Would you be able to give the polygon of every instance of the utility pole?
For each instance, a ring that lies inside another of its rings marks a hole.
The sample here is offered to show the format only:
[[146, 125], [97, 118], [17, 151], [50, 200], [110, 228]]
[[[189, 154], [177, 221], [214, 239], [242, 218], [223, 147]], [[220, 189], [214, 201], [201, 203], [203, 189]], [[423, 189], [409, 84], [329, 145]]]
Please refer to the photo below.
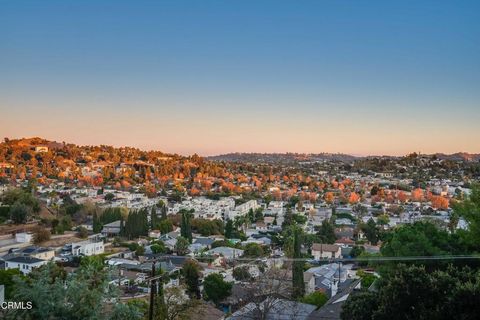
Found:
[[150, 303], [149, 308], [150, 306], [149, 315], [149, 320], [153, 320], [154, 305], [154, 301], [156, 289], [155, 269], [155, 265], [156, 261], [155, 259], [152, 264], [151, 278], [150, 283]]
[[156, 258], [153, 262], [152, 266], [151, 277], [146, 279], [147, 282], [150, 282], [150, 295], [149, 316], [149, 320], [153, 320], [155, 301], [155, 297], [157, 293], [157, 281], [160, 280], [160, 285], [162, 285], [162, 280], [163, 275], [155, 275], [155, 265], [157, 261]]

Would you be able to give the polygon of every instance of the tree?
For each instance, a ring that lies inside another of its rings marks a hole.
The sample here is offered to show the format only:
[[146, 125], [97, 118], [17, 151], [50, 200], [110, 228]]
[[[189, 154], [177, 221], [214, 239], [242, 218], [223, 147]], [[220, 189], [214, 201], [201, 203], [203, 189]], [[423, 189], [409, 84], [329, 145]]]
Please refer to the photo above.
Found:
[[167, 207], [164, 202], [165, 201], [160, 200], [159, 201], [156, 205], [161, 211], [161, 219], [163, 220], [167, 219]]
[[161, 220], [158, 226], [159, 231], [160, 229], [161, 234], [166, 234], [172, 231], [173, 231], [173, 226], [172, 222], [168, 219], [164, 219], [166, 220]]
[[334, 202], [335, 197], [333, 193], [334, 192], [326, 192], [325, 195], [325, 199], [326, 203], [331, 204]]
[[190, 244], [188, 240], [185, 238], [181, 236], [180, 235], [177, 239], [175, 246], [175, 250], [177, 251], [177, 255], [183, 255], [187, 253], [188, 252], [188, 248]]
[[397, 267], [384, 274], [381, 281], [377, 292], [364, 291], [359, 294], [352, 294], [343, 306], [342, 319], [458, 319], [476, 319], [480, 311], [480, 306], [478, 302], [480, 298], [480, 271], [471, 269], [467, 267], [461, 268], [450, 266], [445, 270], [437, 270], [430, 272], [423, 266], [409, 265], [398, 265]]
[[26, 222], [28, 218], [31, 213], [31, 209], [26, 205], [22, 203], [18, 202], [16, 202], [11, 206], [10, 211], [10, 217], [16, 225], [17, 224], [27, 223]]
[[198, 265], [194, 260], [189, 260], [183, 265], [182, 271], [185, 281], [187, 287], [187, 291], [191, 297], [200, 298], [200, 285], [199, 281], [200, 277], [200, 270]]
[[341, 315], [341, 319], [346, 320], [370, 320], [374, 318], [372, 316], [378, 305], [377, 296], [375, 293], [365, 290], [351, 295], [350, 295], [346, 303], [342, 307]]
[[156, 209], [154, 205], [151, 209], [150, 218], [150, 227], [152, 230], [156, 228], [158, 228], [157, 227], [159, 223], [160, 222], [156, 213]]
[[9, 269], [7, 270], [0, 270], [0, 284], [4, 285], [5, 293], [5, 298], [6, 300], [10, 300], [15, 289], [14, 286], [15, 285], [14, 278], [17, 277], [22, 278], [24, 277], [22, 272], [18, 269]]
[[454, 212], [457, 216], [466, 218], [464, 219], [469, 223], [468, 232], [457, 231], [464, 240], [468, 246], [471, 251], [480, 252], [480, 184], [472, 184], [471, 188], [471, 192], [467, 199], [453, 206]]
[[1, 199], [4, 205], [8, 205], [12, 206], [16, 203], [23, 204], [28, 207], [31, 211], [36, 213], [40, 211], [40, 204], [38, 200], [33, 196], [31, 192], [18, 188], [12, 188], [14, 189], [9, 189], [2, 194]]
[[247, 281], [251, 279], [252, 279], [252, 277], [249, 271], [249, 268], [250, 267], [246, 266], [235, 267], [232, 273], [233, 276], [235, 280], [240, 281]]
[[225, 229], [224, 234], [226, 239], [229, 239], [233, 237], [233, 221], [230, 219], [228, 219], [225, 225]]
[[191, 243], [193, 238], [192, 236], [191, 223], [191, 215], [189, 211], [183, 210], [181, 213], [181, 236], [188, 240], [189, 243]]
[[322, 307], [328, 300], [328, 296], [323, 292], [319, 291], [315, 291], [306, 296], [302, 298], [302, 302], [305, 303], [309, 304], [314, 305], [318, 308]]
[[105, 193], [104, 199], [107, 201], [112, 201], [115, 197], [116, 196], [112, 193], [107, 193], [106, 195]]
[[189, 299], [183, 292], [183, 287], [174, 286], [176, 287], [171, 287], [165, 288], [164, 292], [164, 296], [166, 311], [166, 320], [176, 320], [183, 319], [187, 314], [189, 310], [197, 304], [195, 299]]
[[260, 257], [264, 255], [264, 252], [263, 247], [256, 243], [248, 243], [245, 247], [244, 252], [244, 256], [247, 257]]
[[[66, 319], [78, 320], [85, 319], [98, 319], [102, 320], [113, 319], [119, 319], [118, 314], [126, 312], [126, 310], [117, 310], [124, 307], [119, 304], [111, 308], [104, 308], [103, 304], [98, 302], [116, 298], [117, 293], [113, 286], [109, 286], [109, 275], [103, 264], [92, 263], [95, 259], [85, 259], [85, 264], [82, 258], [82, 263], [75, 273], [68, 275], [52, 262], [30, 273], [29, 282], [18, 278], [15, 279], [15, 288], [12, 301], [31, 301], [33, 309], [18, 309], [8, 310], [6, 319], [29, 319], [33, 320]], [[140, 312], [136, 313], [134, 307], [129, 307], [128, 315], [138, 314], [131, 319], [140, 319]]]
[[103, 227], [97, 213], [95, 212], [93, 216], [93, 232], [95, 233], [100, 233]]
[[149, 228], [148, 219], [148, 209], [142, 209], [140, 210], [135, 210], [130, 212], [126, 221], [124, 231], [125, 234], [129, 239], [136, 238], [140, 236], [147, 236]]
[[380, 215], [377, 219], [377, 225], [384, 226], [384, 225], [388, 225], [390, 221], [390, 219], [388, 215]]
[[371, 273], [367, 273], [363, 270], [358, 270], [357, 273], [357, 277], [358, 275], [361, 279], [361, 286], [364, 288], [369, 288], [377, 278], [374, 274]]
[[203, 284], [204, 286], [204, 291], [207, 299], [213, 301], [217, 305], [222, 300], [230, 295], [232, 287], [232, 284], [223, 280], [223, 277], [217, 273], [213, 273], [205, 277]]
[[381, 249], [381, 253], [386, 256], [427, 256], [451, 254], [461, 254], [463, 251], [455, 236], [448, 235], [448, 232], [441, 230], [429, 222], [417, 222], [402, 226], [387, 236]]
[[258, 208], [257, 210], [256, 208], [255, 215], [255, 220], [258, 221], [263, 221], [264, 219], [263, 210], [262, 208]]
[[376, 245], [379, 239], [379, 231], [374, 220], [371, 217], [367, 222], [366, 224], [361, 224], [360, 229], [364, 232], [365, 236], [370, 243], [374, 245]]
[[364, 251], [365, 253], [365, 248], [362, 246], [353, 246], [352, 250], [350, 252], [350, 257], [355, 258], [355, 257], [359, 257]]
[[301, 230], [297, 226], [294, 230], [293, 247], [294, 252], [293, 253], [293, 259], [294, 257], [292, 273], [293, 271], [292, 280], [293, 286], [293, 290], [292, 294], [293, 298], [299, 298], [303, 296], [305, 291], [305, 286], [303, 276], [303, 270], [304, 262], [300, 259], [302, 258], [301, 249]]
[[334, 227], [328, 220], [324, 220], [318, 230], [317, 234], [321, 243], [329, 244], [333, 244], [336, 240], [335, 231]]
[[88, 237], [88, 231], [85, 227], [81, 226], [77, 229], [77, 233], [79, 237], [83, 239]]
[[46, 241], [50, 240], [51, 234], [49, 230], [43, 227], [39, 226], [37, 226], [34, 231], [33, 236], [33, 241], [35, 244], [39, 244]]
[[158, 240], [153, 244], [150, 247], [151, 251], [155, 254], [160, 253], [166, 253], [168, 250], [163, 241]]

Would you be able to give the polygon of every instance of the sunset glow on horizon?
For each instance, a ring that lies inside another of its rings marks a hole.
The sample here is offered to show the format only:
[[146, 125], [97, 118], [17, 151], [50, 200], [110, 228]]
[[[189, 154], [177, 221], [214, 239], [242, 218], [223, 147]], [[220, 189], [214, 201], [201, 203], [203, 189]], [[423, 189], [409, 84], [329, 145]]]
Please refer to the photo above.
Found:
[[404, 155], [412, 152], [431, 153], [480, 152], [480, 4], [472, 1], [447, 2], [427, 1], [421, 3], [405, 1], [390, 2], [318, 1], [291, 4], [275, 1], [250, 2], [142, 1], [41, 1], [11, 1], [0, 4], [0, 137], [16, 138], [39, 136], [51, 140], [87, 145], [103, 144], [161, 150], [170, 153], [212, 155], [233, 152], [255, 152], [344, 153], [356, 155]]

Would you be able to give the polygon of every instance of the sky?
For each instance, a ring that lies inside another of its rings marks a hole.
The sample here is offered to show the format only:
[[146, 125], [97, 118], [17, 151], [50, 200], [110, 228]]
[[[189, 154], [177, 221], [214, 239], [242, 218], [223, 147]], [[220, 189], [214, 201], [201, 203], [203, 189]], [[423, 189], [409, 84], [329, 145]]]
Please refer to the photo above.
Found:
[[230, 152], [338, 152], [359, 155], [403, 155], [414, 151], [426, 153], [480, 152], [480, 1], [374, 1], [335, 0], [327, 1], [256, 1], [252, 0], [194, 1], [50, 0], [36, 1], [0, 0], [0, 137], [16, 138], [38, 136], [53, 140], [88, 145], [105, 144], [153, 149], [184, 154], [212, 155]]

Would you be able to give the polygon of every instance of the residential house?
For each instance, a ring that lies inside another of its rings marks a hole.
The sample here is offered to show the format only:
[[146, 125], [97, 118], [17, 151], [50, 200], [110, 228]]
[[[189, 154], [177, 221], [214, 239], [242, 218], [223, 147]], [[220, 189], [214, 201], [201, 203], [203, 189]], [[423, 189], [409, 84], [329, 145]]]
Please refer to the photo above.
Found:
[[315, 291], [315, 278], [313, 273], [309, 272], [305, 272], [303, 273], [305, 288], [305, 293], [308, 294], [309, 294]]
[[101, 232], [103, 236], [108, 237], [114, 237], [119, 235], [121, 230], [121, 221], [119, 220], [109, 223], [104, 225], [102, 230]]
[[27, 274], [31, 272], [34, 268], [37, 268], [48, 263], [48, 261], [32, 257], [26, 256], [17, 256], [5, 260], [5, 268], [6, 270], [13, 269], [19, 269], [23, 274]]
[[270, 307], [267, 312], [265, 319], [292, 320], [306, 320], [311, 313], [316, 309], [316, 306], [289, 300], [270, 297], [265, 298], [268, 299], [275, 299], [272, 301], [265, 301], [262, 303], [250, 303], [233, 313], [227, 320], [238, 320], [257, 319], [261, 310], [258, 309], [268, 304]]
[[315, 260], [326, 259], [336, 258], [340, 258], [341, 256], [341, 247], [337, 245], [324, 244], [314, 243], [312, 246], [312, 254]]
[[261, 231], [264, 232], [268, 231], [268, 229], [267, 225], [263, 222], [257, 222], [255, 228], [257, 231]]
[[351, 247], [355, 245], [355, 243], [352, 239], [346, 238], [342, 238], [335, 241], [335, 244], [340, 246], [343, 247]]
[[14, 252], [16, 255], [27, 256], [39, 259], [46, 260], [52, 260], [55, 256], [55, 250], [51, 248], [40, 247], [35, 246], [31, 246], [24, 248]]
[[342, 319], [341, 316], [342, 307], [345, 302], [348, 298], [350, 294], [357, 290], [361, 288], [361, 280], [359, 279], [356, 280], [350, 279], [339, 286], [336, 294], [331, 297], [324, 306], [310, 314], [307, 320], [330, 319], [334, 319], [338, 320]]
[[84, 241], [73, 243], [72, 244], [72, 248], [71, 248], [73, 257], [74, 256], [87, 256], [96, 255], [104, 253], [104, 244], [103, 240], [98, 240], [98, 235], [94, 235], [94, 236], [89, 237], [89, 239]]
[[218, 247], [207, 251], [206, 254], [209, 255], [223, 256], [224, 258], [229, 260], [232, 259], [239, 257], [243, 255], [244, 250], [228, 247]]

